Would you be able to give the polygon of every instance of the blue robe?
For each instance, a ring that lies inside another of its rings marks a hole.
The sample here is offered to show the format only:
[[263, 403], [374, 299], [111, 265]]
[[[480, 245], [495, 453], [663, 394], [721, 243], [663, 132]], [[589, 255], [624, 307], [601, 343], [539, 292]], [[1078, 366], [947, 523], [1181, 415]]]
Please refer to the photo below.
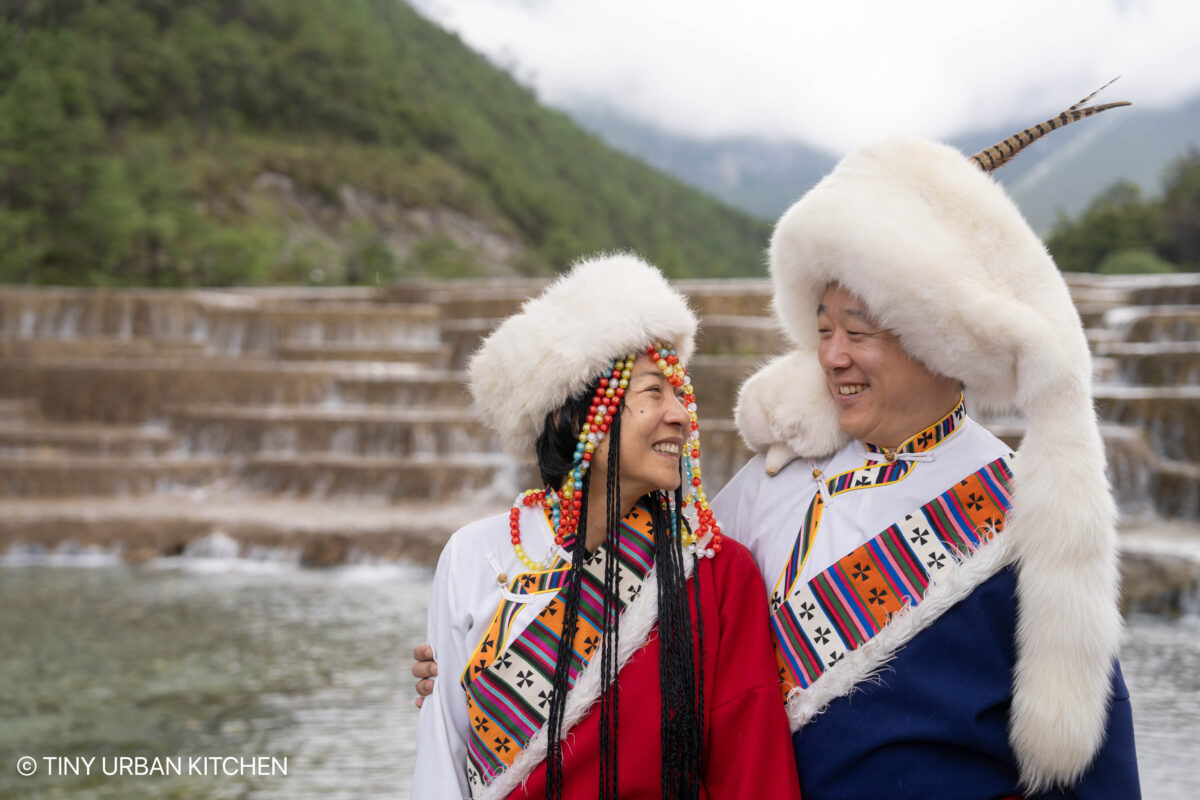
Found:
[[[983, 583], [965, 600], [955, 605], [905, 645], [876, 677], [859, 683], [850, 694], [837, 699], [792, 736], [805, 800], [858, 800], [862, 798], [920, 798], [924, 800], [969, 800], [1020, 794], [1015, 758], [1007, 738], [1012, 673], [1016, 655], [1014, 636], [1017, 610], [1015, 571], [1009, 566]], [[1130, 800], [1140, 796], [1129, 695], [1117, 663], [1105, 741], [1090, 768], [1072, 788], [1040, 795], [1047, 800], [1063, 798]]]

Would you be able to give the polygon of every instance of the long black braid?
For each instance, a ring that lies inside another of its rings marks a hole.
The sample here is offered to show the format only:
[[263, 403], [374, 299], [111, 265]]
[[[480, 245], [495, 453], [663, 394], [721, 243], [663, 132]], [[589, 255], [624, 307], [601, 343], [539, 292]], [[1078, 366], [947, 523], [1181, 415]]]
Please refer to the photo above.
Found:
[[[702, 680], [697, 673], [703, 669], [703, 649], [697, 662], [692, 647], [692, 627], [686, 588], [685, 555], [682, 545], [681, 490], [675, 490], [675, 512], [673, 520], [662, 502], [655, 504], [654, 526], [656, 546], [656, 566], [658, 581], [660, 655], [659, 672], [661, 693], [662, 745], [661, 785], [663, 798], [696, 798], [699, 794], [703, 765], [703, 717]], [[692, 555], [697, 624], [700, 625], [699, 571]], [[666, 493], [658, 493], [665, 502]]]
[[[667, 513], [667, 492], [655, 492], [647, 497], [655, 539], [659, 611], [662, 770], [660, 778], [663, 798], [697, 799], [703, 771], [703, 637], [698, 570], [693, 560], [694, 611], [701, 641], [698, 661], [692, 647], [692, 622], [687, 595], [682, 540], [682, 489], [674, 490], [674, 515]], [[620, 476], [620, 435], [623, 402], [614, 410], [609, 432], [605, 526], [610, 557], [606, 561], [602, 614], [599, 797], [616, 799], [618, 795], [618, 691], [616, 686], [619, 648], [620, 594], [619, 550], [621, 533]], [[581, 487], [578, 529], [571, 551], [572, 565], [565, 586], [563, 634], [559, 642], [547, 727], [546, 798], [561, 800], [563, 790], [562, 733], [571, 664], [576, 660], [573, 645], [578, 626], [582, 566], [588, 557], [586, 538], [590, 480]], [[575, 466], [571, 459], [579, 430], [595, 390], [595, 383], [588, 391], [569, 400], [559, 412], [548, 415], [536, 448], [543, 481], [552, 487]]]
[[566, 594], [562, 634], [557, 652], [549, 714], [547, 721], [547, 748], [546, 797], [561, 800], [562, 796], [562, 772], [563, 768], [561, 748], [562, 726], [569, 680], [569, 672], [574, 656], [573, 644], [578, 626], [579, 601], [581, 592], [580, 570], [587, 555], [586, 546], [586, 530], [588, 503], [588, 482], [584, 480], [581, 497], [582, 504], [579, 519], [579, 532], [571, 549], [572, 565], [565, 587]]
[[619, 556], [622, 531], [619, 477], [620, 463], [620, 432], [622, 415], [617, 413], [610, 426], [607, 477], [606, 527], [608, 552], [605, 568], [603, 614], [604, 626], [601, 664], [600, 759], [600, 796], [606, 800], [618, 798], [618, 692], [614, 687], [616, 680], [619, 649], [620, 606], [619, 601]]

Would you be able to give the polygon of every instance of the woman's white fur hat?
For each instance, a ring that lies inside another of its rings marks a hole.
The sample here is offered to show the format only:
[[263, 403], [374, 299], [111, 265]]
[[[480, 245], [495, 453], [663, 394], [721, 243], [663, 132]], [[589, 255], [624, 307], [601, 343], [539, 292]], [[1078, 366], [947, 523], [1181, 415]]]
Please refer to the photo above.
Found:
[[750, 445], [778, 463], [780, 449], [811, 457], [827, 456], [845, 441], [817, 359], [816, 309], [828, 284], [837, 283], [862, 300], [882, 325], [898, 334], [905, 351], [934, 371], [962, 380], [971, 407], [987, 410], [1018, 409], [1028, 424], [1016, 461], [1014, 502], [1005, 534], [1017, 555], [1020, 615], [1010, 736], [1028, 790], [1069, 783], [1088, 767], [1104, 736], [1112, 667], [1118, 648], [1120, 619], [1116, 604], [1115, 511], [1105, 474], [1105, 456], [1092, 402], [1090, 357], [1082, 325], [1063, 278], [1041, 242], [1000, 186], [957, 150], [934, 142], [894, 139], [852, 153], [779, 219], [768, 251], [777, 313], [796, 350], [770, 363], [743, 385], [736, 413], [739, 430]]
[[545, 424], [546, 415], [589, 388], [593, 382], [607, 372], [615, 358], [638, 353], [655, 341], [673, 346], [681, 361], [687, 362], [693, 351], [698, 322], [683, 296], [669, 285], [662, 273], [633, 254], [619, 253], [583, 258], [491, 333], [472, 357], [468, 369], [470, 390], [484, 422], [499, 434], [505, 450], [523, 462], [536, 462], [535, 443]]

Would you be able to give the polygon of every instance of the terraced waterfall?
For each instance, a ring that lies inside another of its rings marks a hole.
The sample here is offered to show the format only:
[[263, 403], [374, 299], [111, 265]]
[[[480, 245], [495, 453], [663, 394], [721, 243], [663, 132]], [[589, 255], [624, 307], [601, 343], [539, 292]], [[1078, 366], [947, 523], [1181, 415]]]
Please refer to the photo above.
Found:
[[[364, 556], [432, 562], [449, 532], [468, 520], [503, 509], [534, 476], [508, 461], [472, 413], [461, 379], [465, 360], [482, 335], [541, 285], [530, 280], [493, 283], [411, 283], [380, 289], [169, 291], [0, 288], [0, 548], [119, 547], [130, 561], [215, 547], [249, 556], [297, 557], [305, 564], [326, 565]], [[1096, 356], [1099, 410], [1104, 420], [1112, 479], [1127, 519], [1144, 526], [1164, 519], [1195, 523], [1200, 510], [1200, 277], [1113, 278], [1068, 276]], [[754, 281], [681, 282], [704, 321], [699, 353], [692, 364], [704, 419], [706, 476], [716, 490], [748, 456], [729, 420], [737, 384], [783, 343], [769, 314], [769, 283]], [[1015, 442], [1022, 432], [1019, 419], [986, 419], [999, 434]]]

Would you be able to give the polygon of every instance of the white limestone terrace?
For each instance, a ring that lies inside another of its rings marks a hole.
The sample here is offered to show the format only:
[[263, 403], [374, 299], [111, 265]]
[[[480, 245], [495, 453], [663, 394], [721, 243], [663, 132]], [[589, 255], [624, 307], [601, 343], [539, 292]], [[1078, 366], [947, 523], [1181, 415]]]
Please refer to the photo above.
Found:
[[[0, 547], [53, 548], [84, 542], [122, 549], [130, 559], [180, 552], [192, 541], [218, 533], [242, 544], [244, 556], [269, 545], [304, 553], [304, 564], [334, 563], [366, 554], [431, 562], [449, 532], [471, 519], [502, 510], [537, 477], [508, 460], [476, 419], [462, 383], [465, 360], [484, 334], [545, 284], [539, 279], [410, 282], [377, 289], [112, 290], [0, 287]], [[1165, 518], [1194, 531], [1200, 504], [1200, 276], [1128, 277], [1069, 275], [1070, 286], [1097, 358], [1097, 393], [1114, 485], [1139, 547]], [[771, 316], [768, 280], [678, 281], [703, 319], [699, 349], [689, 368], [697, 385], [705, 447], [705, 482], [714, 492], [749, 455], [729, 419], [739, 382], [786, 345]], [[998, 418], [984, 421], [1015, 445], [1023, 432], [1020, 419]]]

